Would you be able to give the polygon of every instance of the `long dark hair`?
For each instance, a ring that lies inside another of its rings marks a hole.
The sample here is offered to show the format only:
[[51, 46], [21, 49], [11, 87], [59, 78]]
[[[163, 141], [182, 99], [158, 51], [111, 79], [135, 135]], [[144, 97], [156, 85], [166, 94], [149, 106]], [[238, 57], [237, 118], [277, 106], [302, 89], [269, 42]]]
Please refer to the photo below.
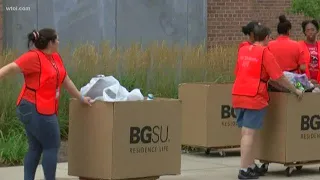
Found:
[[53, 29], [48, 28], [44, 28], [39, 31], [34, 30], [28, 34], [28, 48], [30, 48], [30, 45], [34, 44], [35, 47], [42, 50], [47, 48], [50, 41], [55, 42], [55, 41], [57, 38], [57, 34], [55, 30]]

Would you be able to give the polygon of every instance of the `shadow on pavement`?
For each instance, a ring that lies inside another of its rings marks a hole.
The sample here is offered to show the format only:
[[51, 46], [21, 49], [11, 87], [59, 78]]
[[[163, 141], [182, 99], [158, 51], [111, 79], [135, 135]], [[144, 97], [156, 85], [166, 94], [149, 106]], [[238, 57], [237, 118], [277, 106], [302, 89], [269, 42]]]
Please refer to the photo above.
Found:
[[[268, 174], [265, 176], [272, 177], [281, 177], [294, 178], [298, 177], [302, 178], [307, 177], [318, 177], [320, 174], [319, 169], [315, 167], [309, 168], [307, 167], [299, 171], [295, 170], [292, 173], [291, 177], [287, 177], [285, 171], [286, 167], [283, 167], [283, 170], [275, 171], [271, 171], [269, 170]], [[271, 166], [270, 164], [269, 168]]]
[[229, 151], [223, 151], [225, 152], [225, 156], [222, 155], [218, 152], [220, 151], [211, 151], [210, 154], [206, 154], [204, 150], [203, 152], [199, 152], [183, 153], [184, 154], [185, 154], [198, 157], [216, 158], [221, 158], [236, 157], [240, 157], [240, 152], [238, 151], [233, 151], [227, 152]]

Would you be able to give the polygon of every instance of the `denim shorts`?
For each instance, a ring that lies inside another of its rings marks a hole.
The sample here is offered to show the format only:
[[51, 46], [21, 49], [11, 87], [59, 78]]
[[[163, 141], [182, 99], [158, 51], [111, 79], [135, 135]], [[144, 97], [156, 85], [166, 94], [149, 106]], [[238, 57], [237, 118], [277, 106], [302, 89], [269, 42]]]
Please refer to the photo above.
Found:
[[261, 129], [263, 124], [263, 120], [265, 116], [266, 112], [266, 108], [265, 108], [258, 110], [251, 109], [235, 108], [235, 112], [237, 117], [237, 123], [239, 127], [244, 127], [257, 130], [257, 129]]

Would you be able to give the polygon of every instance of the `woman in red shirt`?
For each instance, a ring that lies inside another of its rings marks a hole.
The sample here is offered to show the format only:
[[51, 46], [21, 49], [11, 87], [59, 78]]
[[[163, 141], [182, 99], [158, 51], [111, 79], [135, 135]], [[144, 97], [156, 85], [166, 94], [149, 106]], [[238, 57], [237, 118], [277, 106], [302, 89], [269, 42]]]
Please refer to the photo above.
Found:
[[244, 46], [253, 44], [254, 40], [254, 38], [253, 31], [255, 26], [260, 24], [260, 23], [256, 21], [252, 21], [247, 24], [247, 25], [242, 27], [242, 30], [243, 34], [249, 36], [249, 39], [240, 43], [238, 47], [238, 52], [240, 48]]
[[305, 63], [303, 51], [300, 46], [298, 42], [295, 41], [290, 39], [290, 33], [292, 26], [290, 20], [289, 22], [283, 14], [279, 18], [279, 22], [277, 28], [278, 33], [279, 35], [277, 39], [269, 42], [268, 47], [271, 52], [275, 57], [280, 67], [283, 71], [288, 71], [298, 73], [305, 70]]
[[254, 146], [256, 131], [262, 128], [263, 120], [266, 113], [266, 109], [268, 105], [269, 97], [267, 89], [267, 83], [269, 79], [272, 79], [288, 89], [299, 97], [302, 97], [302, 91], [296, 89], [283, 74], [281, 69], [275, 59], [275, 58], [266, 46], [269, 40], [270, 31], [269, 28], [262, 26], [257, 26], [254, 30], [254, 36], [256, 41], [253, 45], [241, 47], [238, 54], [236, 76], [232, 91], [232, 105], [235, 110], [237, 118], [237, 123], [241, 130], [241, 167], [238, 175], [238, 179], [256, 179], [265, 173], [264, 169], [258, 167], [254, 162]]
[[307, 20], [307, 21], [302, 22], [302, 26], [303, 32], [306, 36], [306, 40], [302, 41], [298, 41], [302, 49], [304, 49], [305, 55], [306, 67], [305, 72], [308, 77], [313, 83], [318, 84], [320, 81], [320, 72], [319, 74], [320, 64], [319, 60], [320, 52], [320, 44], [318, 40], [317, 42], [317, 37], [319, 30], [319, 25], [317, 21], [315, 20], [309, 21], [311, 20]]
[[[238, 53], [239, 51], [242, 47], [252, 45], [254, 42], [254, 34], [253, 32], [255, 27], [259, 25], [261, 25], [261, 23], [256, 21], [252, 21], [247, 24], [247, 25], [242, 27], [242, 31], [244, 35], [248, 35], [249, 37], [249, 39], [240, 43], [238, 47]], [[234, 71], [237, 71], [238, 67], [236, 64]]]
[[0, 80], [10, 74], [19, 73], [23, 74], [25, 82], [17, 102], [17, 116], [24, 126], [28, 140], [29, 148], [24, 160], [24, 180], [34, 180], [37, 167], [40, 160], [41, 154], [43, 154], [42, 164], [46, 180], [55, 180], [58, 152], [60, 145], [60, 130], [57, 117], [58, 104], [60, 95], [60, 87], [62, 86], [74, 97], [80, 100], [87, 105], [91, 105], [89, 97], [83, 97], [73, 83], [67, 74], [61, 58], [57, 51], [59, 43], [58, 36], [55, 30], [46, 28], [38, 32], [34, 31], [28, 34], [28, 45], [33, 44], [36, 48], [25, 53], [16, 60], [0, 69]]

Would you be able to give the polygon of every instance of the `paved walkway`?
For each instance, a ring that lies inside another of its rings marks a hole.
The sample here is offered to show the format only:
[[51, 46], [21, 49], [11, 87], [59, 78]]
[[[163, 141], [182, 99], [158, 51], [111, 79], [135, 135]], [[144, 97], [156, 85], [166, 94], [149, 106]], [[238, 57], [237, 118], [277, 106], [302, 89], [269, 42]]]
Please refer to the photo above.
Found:
[[[227, 157], [219, 157], [219, 155], [215, 154], [208, 156], [201, 153], [197, 154], [182, 154], [182, 170], [181, 175], [177, 176], [173, 176], [161, 177], [160, 180], [211, 180], [215, 179], [228, 180], [233, 180], [237, 179], [237, 174], [239, 162], [239, 155], [227, 154]], [[286, 177], [284, 172], [285, 168], [283, 165], [271, 164], [269, 168], [269, 173], [264, 177], [259, 178], [262, 179], [271, 180], [288, 179], [311, 180], [319, 180], [320, 178], [319, 166], [308, 166], [304, 167], [302, 171], [293, 173], [292, 177]], [[11, 168], [0, 168], [0, 180], [23, 180], [23, 167], [13, 167]], [[78, 178], [72, 177], [67, 176], [67, 163], [63, 163], [58, 166], [57, 174], [58, 180], [74, 180]], [[43, 179], [42, 169], [40, 165], [37, 171], [37, 180]]]

